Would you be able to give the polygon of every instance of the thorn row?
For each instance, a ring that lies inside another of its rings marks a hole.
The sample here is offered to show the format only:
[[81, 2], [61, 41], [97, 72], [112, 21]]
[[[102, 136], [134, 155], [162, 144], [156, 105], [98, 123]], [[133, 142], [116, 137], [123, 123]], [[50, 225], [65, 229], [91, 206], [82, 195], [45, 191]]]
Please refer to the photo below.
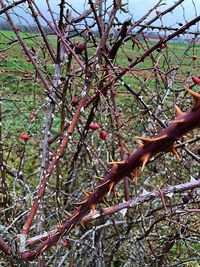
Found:
[[56, 233], [54, 237], [54, 242], [49, 238], [44, 242], [39, 245], [32, 252], [28, 252], [28, 255], [25, 256], [26, 260], [33, 259], [42, 251], [46, 250], [46, 248], [54, 244], [58, 241], [61, 236], [69, 232], [74, 226], [79, 224], [84, 216], [91, 210], [93, 215], [95, 214], [96, 205], [102, 201], [107, 203], [105, 196], [107, 193], [110, 194], [116, 184], [125, 177], [129, 175], [136, 177], [138, 176], [138, 167], [142, 164], [141, 170], [143, 171], [150, 157], [160, 152], [172, 152], [179, 160], [179, 156], [174, 146], [174, 142], [179, 139], [185, 134], [195, 128], [200, 126], [200, 94], [196, 93], [189, 89], [186, 90], [194, 97], [195, 101], [191, 112], [184, 113], [177, 107], [175, 107], [177, 116], [174, 123], [161, 131], [155, 138], [137, 138], [145, 144], [139, 142], [138, 149], [133, 153], [129, 155], [126, 161], [118, 162], [111, 162], [112, 165], [116, 165], [121, 168], [112, 169], [106, 178], [102, 180], [92, 193], [85, 192], [86, 198], [78, 204], [80, 205], [78, 209], [71, 215], [65, 222], [60, 230]]

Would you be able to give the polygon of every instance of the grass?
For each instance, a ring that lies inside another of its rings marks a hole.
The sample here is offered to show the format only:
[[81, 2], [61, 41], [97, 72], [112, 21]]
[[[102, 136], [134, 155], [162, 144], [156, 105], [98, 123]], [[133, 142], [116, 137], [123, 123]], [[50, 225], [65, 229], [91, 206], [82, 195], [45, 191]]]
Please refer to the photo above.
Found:
[[[13, 32], [2, 32], [0, 36], [0, 53], [8, 56], [0, 62], [0, 84], [2, 107], [2, 115], [4, 146], [4, 156], [7, 164], [12, 168], [19, 169], [19, 165], [21, 158], [23, 152], [26, 155], [23, 168], [29, 189], [33, 191], [38, 183], [39, 177], [38, 177], [40, 162], [39, 156], [43, 133], [44, 118], [46, 110], [45, 97], [46, 99], [46, 93], [39, 79], [36, 79], [35, 71], [33, 67], [17, 42]], [[174, 116], [174, 111], [171, 107], [175, 101], [179, 101], [182, 106], [187, 105], [177, 97], [174, 99], [174, 91], [179, 91], [186, 82], [191, 82], [191, 75], [199, 75], [200, 51], [199, 45], [194, 47], [187, 44], [179, 43], [169, 43], [167, 48], [160, 52], [156, 51], [152, 53], [153, 58], [148, 58], [142, 63], [138, 65], [124, 77], [124, 81], [131, 85], [137, 93], [141, 92], [142, 98], [159, 118], [166, 122], [165, 114], [169, 115], [170, 118]], [[144, 134], [152, 136], [159, 128], [155, 121], [153, 126], [148, 120], [148, 114], [121, 85], [121, 83], [116, 83], [117, 95], [117, 105], [119, 109], [120, 115], [124, 123], [122, 127], [123, 133], [123, 137], [127, 150], [133, 151], [135, 147], [136, 135]], [[114, 126], [109, 121], [112, 115], [108, 115], [107, 107], [111, 106], [110, 99], [103, 98], [97, 111], [95, 119], [106, 129], [111, 137], [105, 143], [100, 142], [98, 132], [90, 133], [88, 141], [92, 143], [96, 150], [104, 148], [105, 152], [101, 153], [107, 157], [107, 148], [117, 145], [116, 135], [111, 136]], [[130, 40], [119, 50], [117, 58], [114, 63], [119, 67], [128, 66], [130, 58], [134, 61], [137, 57], [141, 56], [148, 47], [153, 45], [154, 43], [145, 44], [142, 40], [140, 48], [136, 46], [132, 50], [132, 43]], [[33, 35], [28, 36], [22, 33], [23, 38], [31, 37], [25, 40], [29, 48], [34, 47], [41, 60], [39, 63], [44, 74], [47, 70], [52, 76], [54, 68], [46, 54], [45, 48], [40, 37], [33, 38]], [[167, 91], [166, 80], [164, 73], [169, 71], [179, 65], [173, 91], [169, 95], [160, 111], [165, 110], [164, 115], [158, 110], [156, 105]], [[153, 173], [154, 179], [147, 185], [151, 189], [158, 185], [162, 186], [164, 180], [166, 182], [166, 177], [165, 165], [171, 156], [166, 156], [166, 159], [162, 158], [162, 164], [156, 167], [161, 171]], [[72, 92], [67, 92], [68, 96], [67, 103], [70, 109], [70, 102], [73, 94], [80, 96], [80, 79], [76, 80]], [[55, 120], [53, 125], [52, 134], [56, 133], [59, 128], [60, 123], [59, 112], [59, 106], [57, 106]], [[70, 144], [70, 152], [72, 156], [80, 137], [77, 130], [72, 137], [74, 143]], [[188, 171], [182, 172], [182, 165], [175, 162], [177, 177], [181, 172], [180, 179], [188, 178]], [[88, 169], [92, 173], [91, 178], [94, 172], [91, 165], [87, 168], [81, 169], [76, 183], [80, 183], [79, 179], [83, 176], [88, 174]], [[28, 132], [32, 138], [26, 143], [20, 139], [20, 135], [25, 132]], [[175, 261], [178, 249], [175, 245], [170, 252], [171, 262]], [[63, 175], [68, 171], [69, 162], [68, 157], [62, 166], [64, 170]], [[50, 41], [53, 47], [56, 48], [56, 37], [50, 36]], [[80, 130], [88, 115], [87, 110], [81, 118], [83, 124], [80, 123]], [[151, 171], [147, 171], [147, 176], [152, 177], [153, 162], [150, 166]], [[24, 73], [29, 73], [33, 76], [29, 79], [24, 79]], [[198, 55], [198, 61], [192, 61], [192, 54]], [[20, 184], [17, 184], [17, 193], [21, 194]], [[36, 119], [32, 122], [29, 117], [33, 113]], [[9, 176], [10, 190], [12, 190], [12, 179]], [[90, 48], [89, 53], [92, 54], [94, 49]], [[147, 178], [140, 177], [140, 181], [144, 180]], [[54, 186], [55, 181], [51, 182], [51, 186]], [[56, 150], [57, 144], [56, 145], [51, 147]], [[170, 164], [169, 171], [173, 169]], [[184, 245], [180, 251], [184, 251]], [[73, 108], [69, 111], [74, 112]], [[120, 261], [123, 256], [120, 255]]]
[[[30, 114], [37, 113], [37, 123], [41, 128], [44, 121], [43, 118], [45, 108], [39, 109], [44, 101], [46, 94], [40, 81], [35, 78], [35, 71], [31, 63], [27, 61], [27, 57], [24, 53], [13, 32], [0, 32], [0, 52], [7, 57], [0, 62], [0, 66], [1, 70], [0, 74], [1, 96], [3, 100], [3, 110], [6, 114], [3, 121], [5, 129], [9, 129], [10, 134], [15, 138], [22, 132], [30, 130], [28, 124]], [[144, 62], [138, 65], [132, 70], [124, 76], [124, 81], [131, 85], [137, 93], [143, 89], [143, 99], [151, 104], [150, 96], [148, 92], [151, 91], [154, 95], [158, 94], [163, 95], [166, 89], [162, 79], [166, 80], [162, 73], [166, 72], [177, 66], [181, 62], [175, 84], [174, 90], [179, 90], [187, 80], [191, 81], [191, 75], [198, 75], [199, 60], [192, 62], [192, 55], [195, 54], [200, 58], [200, 49], [199, 45], [193, 47], [183, 43], [168, 43], [168, 48], [164, 49], [161, 52], [155, 51], [152, 55], [154, 59], [147, 57]], [[133, 61], [144, 53], [145, 50], [155, 44], [153, 42], [145, 43], [141, 41], [139, 46], [133, 46], [132, 41], [127, 41], [119, 51], [115, 63], [116, 66], [123, 67], [128, 65], [131, 57]], [[54, 68], [46, 55], [45, 47], [42, 43], [41, 37], [30, 34], [21, 33], [22, 37], [25, 38], [26, 43], [30, 50], [34, 47], [38, 56], [40, 59], [39, 63], [41, 70], [53, 75]], [[117, 85], [118, 93], [117, 103], [120, 108], [124, 110], [122, 115], [125, 120], [129, 118], [129, 114], [133, 114], [133, 118], [135, 118], [137, 123], [138, 109], [132, 105], [132, 99], [122, 86]], [[135, 132], [139, 130], [136, 124], [129, 123], [129, 130], [134, 133], [128, 141], [134, 141]], [[48, 36], [53, 48], [56, 48], [56, 42], [57, 40], [55, 36]], [[31, 129], [33, 135], [37, 132], [38, 127], [34, 125]], [[24, 73], [30, 73], [32, 76], [28, 79], [24, 78]], [[170, 98], [166, 101], [166, 105], [174, 100]], [[54, 128], [57, 129], [58, 121], [54, 124]], [[89, 54], [93, 53], [95, 49], [91, 48]], [[158, 67], [157, 78], [156, 80], [155, 72]]]

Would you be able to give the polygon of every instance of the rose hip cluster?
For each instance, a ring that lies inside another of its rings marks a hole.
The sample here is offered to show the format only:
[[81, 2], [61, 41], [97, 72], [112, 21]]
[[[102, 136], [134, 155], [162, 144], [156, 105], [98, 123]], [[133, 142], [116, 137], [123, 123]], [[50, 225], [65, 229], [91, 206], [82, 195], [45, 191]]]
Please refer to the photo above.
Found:
[[[95, 123], [91, 123], [89, 126], [89, 130], [90, 129], [94, 131], [97, 130], [101, 128], [99, 125], [100, 124]], [[107, 137], [107, 133], [105, 131], [101, 131], [99, 136], [100, 136], [101, 139], [106, 139]]]

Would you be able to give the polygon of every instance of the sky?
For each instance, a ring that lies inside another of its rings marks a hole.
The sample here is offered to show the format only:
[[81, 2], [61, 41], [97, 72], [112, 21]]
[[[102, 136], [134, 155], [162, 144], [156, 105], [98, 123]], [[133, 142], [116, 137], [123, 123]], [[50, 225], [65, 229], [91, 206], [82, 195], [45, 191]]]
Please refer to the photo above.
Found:
[[[163, 24], [166, 26], [177, 26], [176, 22], [183, 23], [186, 21], [190, 20], [196, 16], [196, 15], [200, 15], [200, 0], [184, 0], [182, 6], [177, 7], [173, 12], [166, 15], [163, 19]], [[135, 21], [141, 17], [159, 1], [157, 0], [122, 0], [123, 3], [128, 3], [128, 8], [130, 12], [133, 16], [131, 21]], [[87, 9], [87, 0], [67, 0], [66, 2], [72, 5], [75, 10], [81, 13], [85, 9]], [[45, 0], [35, 0], [45, 14], [47, 14], [47, 8]], [[60, 2], [60, 0], [49, 0], [52, 8], [56, 13], [58, 9], [58, 5]], [[166, 5], [158, 8], [158, 11], [161, 11], [167, 8], [177, 1], [171, 0], [165, 0]], [[122, 22], [123, 21], [131, 17], [128, 13], [126, 15], [118, 13], [120, 18]], [[23, 13], [22, 9], [17, 9], [18, 13], [24, 17], [24, 13]], [[112, 3], [114, 0], [107, 0], [107, 3]], [[197, 29], [198, 25], [193, 27], [193, 30]], [[162, 23], [158, 20], [157, 25], [159, 25]], [[26, 19], [30, 20], [26, 15]], [[194, 5], [195, 3], [196, 11]]]
[[[136, 20], [145, 14], [145, 12], [154, 6], [158, 1], [159, 0], [122, 0], [123, 4], [128, 2], [128, 8], [133, 16], [134, 20]], [[194, 2], [197, 10], [197, 15], [200, 15], [200, 0], [184, 0], [183, 5], [183, 6], [185, 10], [185, 16], [187, 20], [194, 18], [195, 14], [194, 6], [193, 4]], [[183, 22], [183, 10], [180, 6], [174, 10], [173, 14], [168, 14], [165, 19], [167, 24], [171, 25], [177, 21]], [[81, 12], [88, 7], [86, 6], [87, 1], [85, 0], [67, 0], [66, 2], [72, 5], [77, 11]], [[157, 10], [163, 10], [172, 5], [172, 4], [177, 1], [171, 0], [165, 0], [166, 5], [165, 5]], [[55, 10], [60, 0], [50, 0], [51, 5], [54, 9]], [[37, 0], [36, 2], [40, 3], [40, 4], [44, 10], [45, 8], [45, 1]], [[107, 3], [111, 3], [114, 1], [110, 0], [107, 0]]]

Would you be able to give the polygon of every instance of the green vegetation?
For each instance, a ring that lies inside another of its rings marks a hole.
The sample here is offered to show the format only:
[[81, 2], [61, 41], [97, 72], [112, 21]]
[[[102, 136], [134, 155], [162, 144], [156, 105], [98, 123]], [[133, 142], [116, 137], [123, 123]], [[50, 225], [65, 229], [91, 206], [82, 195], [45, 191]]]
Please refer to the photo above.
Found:
[[[46, 98], [47, 94], [34, 69], [15, 37], [13, 32], [1, 32], [0, 37], [0, 55], [5, 56], [0, 62], [0, 86], [2, 105], [2, 118], [4, 145], [4, 156], [10, 168], [18, 169], [24, 152], [26, 154], [23, 169], [27, 182], [31, 193], [38, 182], [38, 177], [40, 162], [39, 158], [44, 126], [44, 118], [46, 110]], [[192, 75], [199, 75], [200, 47], [181, 43], [169, 43], [166, 48], [160, 51], [156, 51], [148, 58], [134, 68], [123, 78], [145, 102], [153, 113], [156, 113], [159, 118], [165, 122], [174, 117], [173, 105], [178, 102], [183, 110], [188, 108], [188, 101], [182, 101], [183, 96], [188, 99], [181, 87], [186, 84], [190, 84]], [[122, 129], [125, 146], [125, 151], [134, 151], [136, 136], [145, 134], [151, 136], [157, 132], [160, 126], [155, 120], [153, 125], [148, 119], [149, 115], [145, 107], [141, 107], [132, 95], [118, 82], [115, 87], [117, 94], [116, 99], [120, 114], [120, 118], [123, 122]], [[88, 141], [97, 152], [99, 147], [105, 145], [105, 149], [101, 155], [107, 156], [107, 148], [109, 143], [112, 159], [116, 160], [120, 152], [114, 153], [117, 142], [116, 134], [111, 135], [116, 130], [113, 122], [113, 114], [107, 107], [111, 107], [110, 98], [104, 97], [96, 112], [95, 120], [107, 130], [108, 134], [107, 143], [101, 144], [98, 132], [89, 133]], [[39, 66], [47, 79], [52, 78], [54, 69], [47, 55], [45, 46], [41, 38], [34, 35], [22, 34], [30, 50], [35, 49]], [[152, 42], [146, 43], [142, 41], [135, 45], [130, 41], [122, 46], [114, 63], [116, 67], [123, 68], [139, 57], [150, 47], [155, 44]], [[171, 156], [166, 155], [161, 164], [156, 167], [150, 163], [146, 175], [139, 177], [144, 183], [153, 173], [154, 179], [148, 183], [146, 187], [153, 188], [158, 185], [176, 183], [172, 174], [170, 180], [166, 177], [165, 170]], [[66, 102], [69, 114], [74, 112], [75, 108], [70, 105], [74, 96], [80, 97], [82, 88], [77, 77], [72, 92], [67, 92], [67, 98]], [[69, 152], [76, 151], [80, 136], [80, 129], [84, 125], [89, 113], [87, 108], [80, 121], [80, 128], [75, 131], [72, 137], [73, 141]], [[177, 175], [183, 180], [188, 180], [189, 169], [182, 171], [182, 166], [170, 161], [169, 172], [176, 166]], [[177, 251], [185, 252], [185, 245], [177, 241], [169, 253], [172, 262], [176, 260]], [[60, 107], [57, 102], [54, 121], [51, 134], [55, 134], [59, 131], [60, 123]], [[63, 174], [67, 176], [71, 167], [68, 154], [61, 164]], [[94, 171], [91, 165], [86, 168], [79, 170], [80, 179], [89, 174], [93, 180]], [[168, 92], [168, 73], [175, 69], [174, 80], [174, 85]], [[31, 138], [27, 143], [19, 137], [23, 133], [28, 133]], [[52, 46], [56, 48], [56, 36], [49, 36]], [[17, 184], [17, 193], [21, 194], [21, 186]], [[12, 191], [12, 178], [9, 177], [9, 186]], [[155, 209], [161, 206], [156, 203], [151, 204]], [[199, 58], [195, 61], [191, 60], [194, 54]], [[157, 103], [162, 105], [161, 112], [157, 107]], [[52, 188], [57, 184], [55, 180], [51, 184]], [[136, 229], [139, 237], [142, 229]], [[162, 101], [167, 91], [166, 101]], [[54, 144], [51, 149], [57, 148], [57, 144]], [[93, 48], [90, 48], [88, 52], [92, 54]], [[50, 202], [55, 200], [49, 195]], [[30, 115], [34, 115], [34, 120], [30, 119]], [[141, 209], [145, 213], [145, 204]], [[193, 171], [197, 170], [198, 166], [194, 166]], [[195, 241], [192, 245], [197, 250]], [[121, 263], [124, 253], [119, 259]], [[120, 266], [117, 259], [115, 265]], [[122, 189], [119, 189], [119, 193], [123, 194]], [[76, 180], [77, 184], [83, 180]], [[90, 184], [83, 184], [89, 188]], [[82, 160], [86, 161], [84, 155]], [[191, 256], [188, 252], [187, 257]]]
[[[43, 124], [43, 119], [45, 108], [41, 106], [46, 96], [45, 91], [41, 83], [35, 74], [35, 70], [24, 53], [20, 45], [17, 41], [13, 32], [0, 32], [0, 46], [1, 54], [7, 56], [0, 63], [0, 72], [1, 94], [3, 101], [3, 122], [4, 128], [11, 136], [10, 141], [12, 137], [17, 138], [22, 132], [30, 131], [33, 136]], [[155, 66], [152, 65], [152, 58], [148, 58], [142, 63], [138, 65], [133, 69], [124, 77], [124, 81], [131, 85], [133, 89], [137, 92], [141, 90], [152, 90], [152, 94], [158, 94], [163, 95], [165, 88], [163, 81], [167, 81], [162, 73], [169, 71], [175, 66], [179, 66], [178, 73], [176, 80], [175, 87], [178, 91], [186, 81], [191, 82], [191, 75], [198, 74], [198, 63], [192, 60], [192, 55], [195, 54], [200, 58], [200, 47], [181, 43], [169, 43], [164, 51], [159, 52], [155, 51], [152, 56], [154, 56]], [[131, 63], [130, 60], [134, 60], [143, 54], [146, 49], [154, 44], [153, 42], [145, 43], [141, 40], [137, 45], [133, 45], [133, 41], [127, 41], [118, 53], [117, 59], [114, 61], [115, 65], [121, 67], [126, 66]], [[123, 111], [122, 117], [128, 120], [130, 114], [133, 114], [133, 118], [136, 120], [136, 124], [130, 123], [129, 128], [133, 135], [126, 141], [131, 144], [135, 139], [134, 137], [138, 130], [137, 123], [137, 116], [138, 114], [137, 107], [133, 107], [132, 100], [123, 87], [118, 86], [118, 104]], [[26, 43], [30, 49], [34, 48], [39, 59], [39, 64], [43, 72], [48, 72], [51, 76], [53, 73], [53, 67], [50, 63], [40, 37], [33, 34], [29, 34], [21, 33], [22, 37], [25, 38]], [[30, 125], [29, 118], [30, 114], [37, 113], [37, 123]], [[52, 46], [56, 47], [56, 36], [49, 36]], [[146, 92], [143, 99], [149, 101], [149, 96]], [[166, 103], [170, 103], [174, 100], [169, 98]], [[54, 125], [56, 131], [59, 120]], [[157, 80], [154, 75], [157, 69]], [[92, 53], [93, 47], [88, 51]], [[29, 77], [23, 77], [28, 73]], [[124, 111], [124, 105], [126, 105], [126, 109]], [[167, 58], [165, 55], [167, 52]]]

